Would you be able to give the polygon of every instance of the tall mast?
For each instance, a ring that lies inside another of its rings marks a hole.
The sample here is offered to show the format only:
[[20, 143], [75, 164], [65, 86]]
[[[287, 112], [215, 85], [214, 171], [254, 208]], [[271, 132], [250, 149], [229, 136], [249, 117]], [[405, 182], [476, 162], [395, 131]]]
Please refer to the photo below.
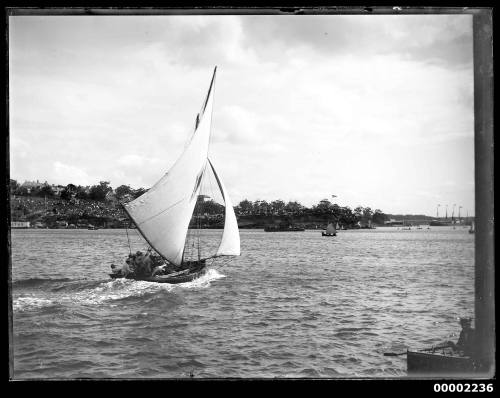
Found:
[[180, 265], [184, 257], [186, 248], [186, 239], [189, 228], [189, 223], [193, 216], [202, 178], [206, 167], [209, 147], [213, 101], [213, 85], [215, 77], [215, 69], [214, 74], [197, 123], [197, 127], [181, 155], [167, 173], [152, 187], [145, 193], [124, 206], [129, 217], [133, 220], [141, 234], [153, 249], [173, 264]]
[[[196, 229], [197, 250], [198, 262], [201, 258], [200, 236], [201, 232], [201, 217], [203, 206], [203, 200], [200, 204], [199, 199], [199, 192], [196, 198], [196, 204], [193, 213], [195, 220]], [[207, 94], [203, 102], [202, 107], [199, 113], [197, 114], [195, 124], [195, 134], [200, 122], [200, 117], [203, 117], [209, 100], [212, 94], [212, 102], [214, 99], [214, 93], [215, 89], [214, 85], [216, 76], [217, 66], [215, 66], [212, 77]], [[184, 262], [185, 252], [185, 245], [184, 247], [182, 257], [182, 262]], [[203, 171], [201, 179], [205, 173], [206, 167], [206, 162]], [[211, 125], [210, 123], [209, 131], [209, 135], [211, 138]], [[186, 241], [188, 238], [189, 228], [186, 234]], [[200, 192], [201, 190], [201, 184], [200, 182]]]

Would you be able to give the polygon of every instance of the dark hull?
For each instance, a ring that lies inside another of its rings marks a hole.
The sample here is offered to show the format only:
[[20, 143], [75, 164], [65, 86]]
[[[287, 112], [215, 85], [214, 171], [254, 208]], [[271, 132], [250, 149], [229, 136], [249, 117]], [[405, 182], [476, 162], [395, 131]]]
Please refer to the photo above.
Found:
[[108, 275], [113, 279], [118, 279], [122, 278], [143, 281], [174, 284], [189, 282], [201, 276], [206, 272], [206, 268], [204, 264], [189, 271], [188, 273], [180, 274], [177, 273], [164, 275], [146, 276], [139, 276], [130, 274], [125, 277], [120, 273], [112, 273]]
[[322, 236], [336, 236], [336, 233], [330, 234], [323, 232], [322, 231]]
[[407, 371], [409, 375], [445, 375], [454, 376], [466, 375], [472, 373], [475, 369], [473, 360], [469, 357], [432, 353], [417, 352], [407, 351]]

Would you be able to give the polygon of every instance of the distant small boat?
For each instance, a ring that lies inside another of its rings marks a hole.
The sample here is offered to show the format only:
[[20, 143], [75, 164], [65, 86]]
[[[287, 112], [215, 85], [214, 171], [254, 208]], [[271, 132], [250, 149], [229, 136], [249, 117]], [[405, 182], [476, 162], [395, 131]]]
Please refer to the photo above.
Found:
[[334, 223], [329, 223], [326, 229], [326, 231], [322, 232], [322, 236], [336, 236], [337, 232], [336, 233], [336, 229], [333, 224]]
[[475, 222], [473, 221], [472, 220], [470, 228], [468, 232], [472, 234], [473, 233], [475, 233]]

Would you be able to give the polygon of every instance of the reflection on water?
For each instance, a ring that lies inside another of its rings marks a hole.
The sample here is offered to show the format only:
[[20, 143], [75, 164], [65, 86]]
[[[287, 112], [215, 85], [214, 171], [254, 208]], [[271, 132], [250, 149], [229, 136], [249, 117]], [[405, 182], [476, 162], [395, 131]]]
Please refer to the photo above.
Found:
[[[269, 233], [258, 230], [241, 230], [242, 256], [224, 265], [215, 263], [202, 279], [179, 285], [108, 279], [109, 264], [122, 262], [129, 252], [125, 230], [12, 230], [12, 276], [14, 359], [15, 378], [76, 377], [189, 377], [191, 372], [197, 377], [386, 377], [407, 375], [405, 357], [384, 357], [383, 352], [426, 347], [444, 340], [455, 339], [459, 332], [458, 316], [473, 316], [474, 236], [461, 229], [437, 227], [430, 229], [403, 231], [392, 228], [340, 231], [336, 237], [322, 237], [320, 231]], [[131, 233], [132, 251], [142, 250], [146, 247], [137, 234]], [[203, 238], [216, 243], [221, 231], [203, 230]]]

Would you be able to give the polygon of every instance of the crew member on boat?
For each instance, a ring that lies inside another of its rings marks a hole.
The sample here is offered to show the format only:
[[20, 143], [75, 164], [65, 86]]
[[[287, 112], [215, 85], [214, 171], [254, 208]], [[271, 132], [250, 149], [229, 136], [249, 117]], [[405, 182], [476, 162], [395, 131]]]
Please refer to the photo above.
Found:
[[121, 272], [123, 275], [125, 277], [132, 272], [130, 265], [130, 262], [127, 258], [127, 261], [123, 265], [121, 269]]
[[136, 275], [151, 275], [151, 264], [152, 262], [150, 258], [150, 250], [144, 255], [141, 251], [137, 251], [135, 255], [129, 255], [129, 259], [133, 263]]
[[475, 342], [475, 332], [471, 325], [471, 318], [460, 318], [460, 322], [462, 329], [460, 333], [459, 338], [456, 344], [452, 341], [448, 341], [447, 344], [455, 350], [469, 356], [474, 352]]
[[130, 273], [139, 276], [154, 276], [167, 274], [176, 271], [175, 267], [171, 264], [167, 262], [159, 256], [153, 254], [151, 249], [148, 249], [145, 254], [140, 251], [138, 251], [134, 254], [129, 255], [124, 265], [120, 271], [125, 276]]
[[126, 276], [133, 273], [133, 271], [130, 259], [127, 259], [125, 263], [121, 266], [118, 266], [114, 264], [111, 264], [111, 268], [113, 273], [116, 274], [120, 274], [124, 277], [128, 277]]
[[167, 264], [162, 264], [164, 265], [156, 266], [154, 267], [151, 275], [152, 277], [158, 275], [158, 274], [160, 275], [164, 274], [166, 270]]

